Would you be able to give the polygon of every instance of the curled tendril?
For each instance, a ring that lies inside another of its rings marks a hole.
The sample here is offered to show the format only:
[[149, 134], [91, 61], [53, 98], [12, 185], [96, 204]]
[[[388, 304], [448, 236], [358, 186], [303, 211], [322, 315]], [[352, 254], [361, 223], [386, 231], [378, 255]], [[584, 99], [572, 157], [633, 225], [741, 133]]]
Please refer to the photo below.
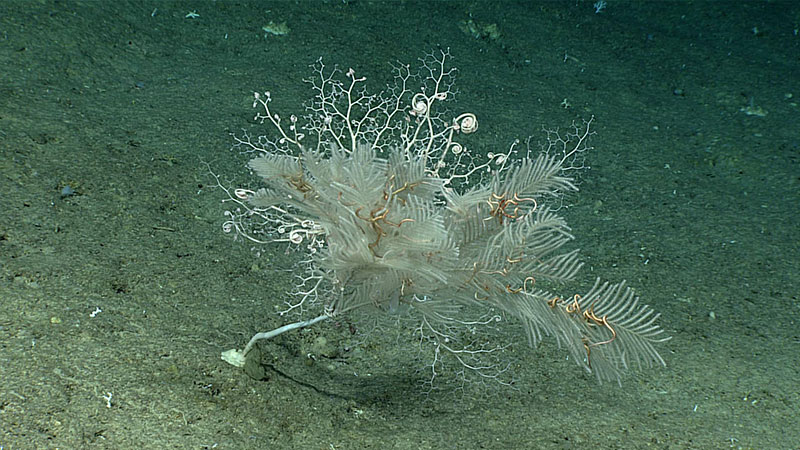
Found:
[[428, 100], [426, 96], [421, 93], [416, 93], [412, 99], [412, 109], [409, 113], [415, 116], [422, 116], [426, 114], [428, 110]]
[[462, 150], [464, 150], [462, 145], [454, 142], [450, 146], [450, 150], [454, 155], [458, 155], [464, 151]]
[[254, 193], [253, 191], [245, 189], [238, 188], [234, 190], [234, 193], [236, 197], [242, 200], [248, 200]]
[[289, 233], [289, 241], [293, 243], [294, 244], [300, 244], [303, 240], [303, 234], [295, 230], [294, 230]]
[[474, 132], [478, 129], [478, 123], [477, 119], [475, 115], [471, 113], [465, 113], [454, 119], [454, 126], [456, 130], [461, 132], [467, 134]]
[[490, 151], [487, 155], [487, 156], [490, 162], [497, 164], [502, 164], [506, 159], [506, 155], [504, 154], [495, 154], [491, 152]]

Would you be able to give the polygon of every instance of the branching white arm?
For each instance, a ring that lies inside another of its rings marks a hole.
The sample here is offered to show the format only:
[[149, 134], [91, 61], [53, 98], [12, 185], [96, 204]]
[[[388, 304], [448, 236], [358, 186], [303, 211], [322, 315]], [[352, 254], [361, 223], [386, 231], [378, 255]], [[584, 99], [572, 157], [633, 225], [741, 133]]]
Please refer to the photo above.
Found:
[[324, 314], [312, 319], [288, 324], [268, 332], [261, 332], [253, 336], [242, 351], [231, 349], [222, 353], [221, 358], [225, 361], [237, 367], [244, 367], [246, 360], [246, 356], [256, 342], [263, 339], [268, 339], [288, 331], [312, 325], [316, 323], [329, 318], [329, 315]]

